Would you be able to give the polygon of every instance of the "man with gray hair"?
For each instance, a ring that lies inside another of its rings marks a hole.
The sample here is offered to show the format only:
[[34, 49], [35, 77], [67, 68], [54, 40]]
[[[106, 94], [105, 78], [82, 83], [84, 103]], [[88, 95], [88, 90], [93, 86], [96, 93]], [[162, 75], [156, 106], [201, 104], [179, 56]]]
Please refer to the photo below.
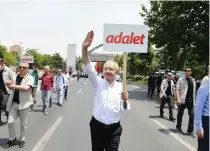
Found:
[[6, 107], [8, 99], [10, 92], [10, 91], [7, 84], [9, 81], [13, 81], [14, 79], [14, 75], [12, 69], [11, 69], [5, 65], [4, 59], [0, 58], [0, 126], [4, 125], [3, 124], [1, 117], [1, 111], [4, 110], [7, 117], [8, 119], [8, 112], [6, 111]]
[[52, 73], [50, 73], [50, 68], [48, 65], [44, 67], [44, 74], [38, 79], [42, 80], [41, 87], [42, 98], [43, 106], [44, 106], [43, 109], [45, 115], [48, 115], [48, 107], [47, 103], [50, 101], [51, 93], [53, 87], [54, 81], [54, 77]]
[[23, 148], [25, 145], [25, 135], [27, 127], [27, 122], [29, 109], [30, 107], [33, 103], [32, 93], [32, 88], [34, 84], [34, 78], [30, 75], [28, 74], [29, 64], [27, 63], [21, 63], [19, 67], [20, 69], [20, 73], [16, 76], [15, 81], [16, 82], [10, 81], [8, 84], [8, 86], [11, 90], [7, 105], [7, 110], [9, 113], [8, 123], [9, 135], [9, 140], [4, 147], [5, 149], [10, 147], [16, 144], [15, 124], [16, 121], [18, 116], [20, 117], [20, 135], [19, 148]]
[[93, 114], [92, 118], [90, 122], [90, 126], [92, 146], [92, 151], [103, 151], [101, 150], [110, 151], [118, 151], [120, 141], [120, 137], [122, 133], [122, 128], [120, 124], [120, 116], [121, 110], [130, 110], [130, 104], [128, 100], [128, 91], [122, 91], [122, 83], [116, 81], [116, 76], [119, 72], [119, 68], [117, 63], [113, 61], [107, 61], [104, 65], [103, 69], [103, 73], [104, 79], [103, 79], [98, 76], [96, 71], [92, 64], [88, 55], [88, 47], [91, 45], [94, 35], [93, 31], [90, 31], [83, 42], [82, 47], [82, 56], [84, 65], [84, 69], [87, 74], [94, 89], [95, 93]]

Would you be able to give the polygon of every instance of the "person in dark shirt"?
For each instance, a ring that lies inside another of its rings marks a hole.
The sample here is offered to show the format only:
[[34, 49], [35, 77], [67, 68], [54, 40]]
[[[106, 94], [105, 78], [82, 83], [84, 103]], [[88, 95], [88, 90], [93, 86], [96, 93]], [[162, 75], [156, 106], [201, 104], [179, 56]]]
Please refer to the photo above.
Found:
[[148, 97], [153, 98], [153, 96], [155, 89], [155, 83], [156, 79], [153, 73], [149, 76], [148, 81]]
[[177, 123], [176, 128], [180, 133], [184, 133], [183, 132], [181, 128], [182, 123], [182, 119], [184, 112], [185, 108], [189, 109], [188, 110], [189, 117], [189, 121], [188, 125], [187, 134], [192, 137], [195, 138], [195, 136], [193, 132], [194, 128], [194, 110], [195, 96], [196, 86], [195, 81], [191, 76], [192, 72], [190, 68], [186, 68], [185, 71], [185, 77], [179, 78], [178, 82], [177, 83], [176, 88], [177, 94], [176, 92], [177, 100], [178, 110], [177, 119]]
[[12, 82], [12, 81], [8, 83], [8, 86], [11, 90], [7, 105], [7, 111], [9, 111], [8, 125], [9, 135], [9, 139], [5, 145], [2, 147], [6, 149], [9, 148], [17, 143], [16, 135], [15, 130], [15, 123], [17, 119], [18, 115], [20, 119], [20, 133], [19, 148], [23, 148], [25, 145], [26, 133], [28, 116], [30, 105], [33, 104], [32, 93], [32, 88], [34, 84], [34, 78], [30, 75], [28, 74], [29, 64], [27, 63], [21, 63], [19, 68], [20, 72], [17, 76], [15, 82]]
[[8, 120], [8, 111], [7, 113], [6, 108], [10, 92], [10, 91], [7, 85], [8, 81], [13, 81], [14, 77], [14, 75], [11, 69], [5, 65], [4, 59], [0, 58], [0, 126], [4, 125], [3, 124], [1, 116], [1, 112], [4, 111], [7, 118]]
[[159, 74], [156, 81], [157, 94], [159, 95], [160, 91], [160, 87], [163, 79], [162, 80], [162, 76], [160, 72]]
[[160, 116], [163, 117], [164, 117], [163, 114], [164, 114], [163, 110], [166, 102], [168, 103], [169, 109], [169, 120], [174, 122], [175, 120], [175, 118], [173, 116], [173, 101], [172, 96], [174, 95], [175, 91], [174, 83], [172, 79], [172, 73], [168, 73], [167, 75], [167, 79], [164, 79], [161, 84], [160, 91], [161, 89], [160, 94], [161, 101], [160, 108]]

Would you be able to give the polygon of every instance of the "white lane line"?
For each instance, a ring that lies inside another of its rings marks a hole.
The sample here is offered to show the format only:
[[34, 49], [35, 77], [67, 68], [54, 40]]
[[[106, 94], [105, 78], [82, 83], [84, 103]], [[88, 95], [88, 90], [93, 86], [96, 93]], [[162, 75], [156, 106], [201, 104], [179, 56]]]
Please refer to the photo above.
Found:
[[154, 119], [151, 119], [151, 120], [163, 129], [168, 133], [171, 135], [178, 141], [186, 147], [191, 151], [197, 151], [197, 149], [196, 149], [191, 145], [185, 141], [180, 137], [176, 134], [174, 133], [170, 130], [169, 130], [162, 124], [158, 121]]
[[37, 143], [31, 151], [43, 151], [44, 148], [49, 141], [52, 136], [58, 127], [61, 123], [63, 119], [63, 117], [58, 117], [56, 122], [55, 123], [45, 134]]
[[77, 93], [77, 97], [82, 91], [82, 88], [80, 88]]
[[128, 85], [134, 88], [139, 88], [139, 87], [132, 85]]

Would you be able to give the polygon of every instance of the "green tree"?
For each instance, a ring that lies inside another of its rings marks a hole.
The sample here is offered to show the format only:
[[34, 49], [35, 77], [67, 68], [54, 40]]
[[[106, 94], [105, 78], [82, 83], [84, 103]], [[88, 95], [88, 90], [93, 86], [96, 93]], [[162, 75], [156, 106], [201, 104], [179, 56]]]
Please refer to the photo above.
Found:
[[6, 47], [2, 45], [0, 45], [0, 58], [4, 58], [5, 53], [8, 51]]
[[197, 65], [202, 64], [204, 68], [208, 65], [209, 61], [207, 56], [209, 56], [209, 2], [207, 1], [151, 1], [151, 9], [148, 11], [143, 5], [140, 14], [144, 19], [144, 23], [149, 26], [149, 41], [154, 44], [155, 44], [158, 49], [158, 53], [157, 53], [164, 68], [174, 69], [181, 70], [185, 67], [188, 66], [195, 69]]
[[39, 68], [40, 67], [44, 65], [43, 64], [44, 59], [42, 54], [38, 53], [38, 49], [27, 49], [25, 55], [28, 56], [33, 56], [34, 60], [34, 64], [37, 64]]
[[149, 50], [148, 48], [148, 53], [129, 53], [128, 56], [128, 68], [131, 75], [141, 74], [146, 76], [148, 73], [153, 72], [157, 69], [159, 63], [159, 59], [158, 59], [152, 46], [150, 44]]
[[114, 59], [115, 63], [116, 61], [120, 67], [123, 65], [123, 57], [124, 56], [120, 55], [117, 54]]
[[10, 52], [6, 52], [4, 55], [4, 59], [7, 66], [15, 65], [16, 61], [16, 57], [17, 56], [13, 55], [14, 54]]
[[64, 68], [64, 61], [62, 57], [61, 57], [59, 53], [56, 53], [52, 55], [53, 65], [55, 68]]

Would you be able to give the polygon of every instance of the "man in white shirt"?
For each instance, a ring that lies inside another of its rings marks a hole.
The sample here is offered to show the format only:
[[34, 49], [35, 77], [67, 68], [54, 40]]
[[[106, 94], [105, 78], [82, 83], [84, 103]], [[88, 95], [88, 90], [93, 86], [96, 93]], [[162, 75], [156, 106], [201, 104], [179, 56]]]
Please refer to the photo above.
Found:
[[93, 31], [90, 31], [87, 35], [82, 45], [82, 56], [84, 65], [84, 69], [88, 76], [94, 88], [95, 93], [93, 114], [92, 118], [90, 122], [90, 126], [92, 146], [92, 151], [118, 151], [120, 141], [120, 137], [122, 132], [122, 128], [120, 124], [120, 111], [125, 109], [130, 110], [130, 104], [128, 101], [128, 92], [126, 91], [122, 92], [122, 84], [116, 81], [115, 78], [119, 71], [118, 63], [111, 61], [105, 62], [103, 69], [103, 73], [104, 79], [100, 78], [95, 70], [94, 66], [91, 65], [90, 59], [88, 55], [88, 47], [91, 45], [94, 35]]
[[70, 76], [67, 69], [66, 69], [63, 75], [65, 81], [64, 90], [64, 97], [66, 101], [67, 99], [68, 87], [70, 80]]
[[60, 69], [58, 69], [58, 74], [55, 78], [55, 84], [54, 88], [55, 86], [54, 90], [55, 88], [57, 95], [57, 101], [58, 99], [57, 106], [58, 104], [61, 108], [63, 101], [63, 96], [65, 81], [64, 76], [62, 74], [62, 70]]

